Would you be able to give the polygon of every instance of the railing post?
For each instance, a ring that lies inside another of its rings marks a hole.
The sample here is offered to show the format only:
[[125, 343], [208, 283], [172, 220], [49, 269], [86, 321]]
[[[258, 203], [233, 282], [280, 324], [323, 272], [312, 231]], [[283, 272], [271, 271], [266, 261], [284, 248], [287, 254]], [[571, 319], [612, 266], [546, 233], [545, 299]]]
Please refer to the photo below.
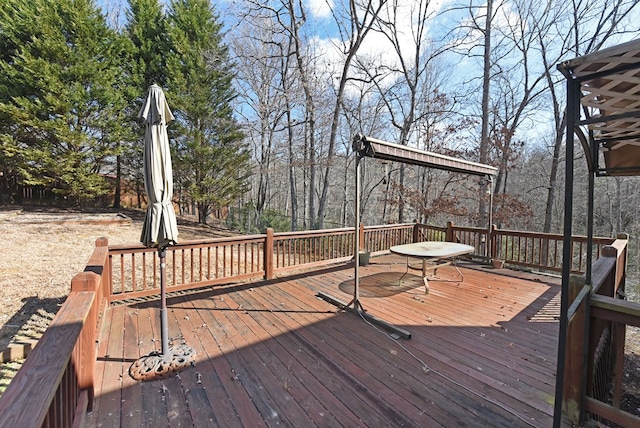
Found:
[[101, 275], [101, 286], [99, 291], [101, 316], [106, 307], [106, 304], [109, 300], [112, 290], [111, 260], [108, 249], [109, 242], [107, 237], [100, 237], [96, 239], [95, 244], [96, 249], [99, 248], [104, 248], [106, 252], [103, 269]]
[[71, 281], [71, 292], [78, 292], [87, 291], [95, 293], [92, 307], [86, 319], [85, 324], [82, 328], [78, 342], [81, 348], [79, 352], [78, 371], [78, 386], [80, 391], [85, 390], [88, 392], [87, 412], [92, 411], [94, 396], [94, 377], [96, 357], [97, 330], [98, 314], [101, 308], [101, 303], [98, 295], [100, 286], [101, 279], [99, 275], [93, 272], [81, 272], [75, 276]]
[[[615, 408], [620, 408], [622, 393], [622, 381], [624, 369], [624, 351], [626, 339], [626, 325], [620, 323], [612, 322], [611, 327], [614, 339], [614, 343], [612, 345], [615, 349], [615, 360], [613, 366], [613, 386], [612, 403]], [[609, 281], [611, 284], [611, 289], [605, 294], [609, 297], [618, 298], [620, 290], [624, 296], [626, 276], [626, 270], [628, 250], [628, 245], [621, 246], [615, 241], [613, 244], [602, 248], [601, 253], [603, 257], [615, 257], [616, 259], [614, 270]], [[624, 241], [628, 241], [629, 235], [625, 233], [621, 233], [617, 235], [617, 240]]]
[[359, 238], [358, 243], [359, 241], [359, 246], [358, 251], [366, 250], [365, 249], [365, 231], [364, 224], [362, 223], [360, 223], [359, 228]]
[[621, 291], [624, 295], [626, 286], [626, 276], [628, 260], [628, 246], [629, 234], [625, 233], [619, 233], [617, 236], [617, 240], [627, 241], [627, 243], [622, 250], [622, 262], [617, 267], [620, 271], [616, 273], [617, 278], [615, 292]]
[[447, 242], [455, 242], [454, 235], [454, 225], [452, 221], [448, 221], [446, 226], [447, 228], [446, 232], [445, 239]]
[[267, 228], [264, 246], [264, 262], [265, 280], [273, 279], [274, 275], [273, 257], [274, 249], [274, 232], [272, 228]]
[[[588, 317], [589, 297], [587, 293], [582, 301], [578, 302], [578, 306], [573, 313], [568, 315], [569, 319], [567, 329], [566, 342], [565, 369], [563, 385], [563, 412], [575, 423], [581, 423], [584, 409], [584, 402], [586, 381], [585, 377], [588, 364], [586, 360], [585, 349], [588, 340]], [[570, 307], [574, 307], [581, 290], [587, 285], [583, 276], [572, 275], [569, 279], [568, 301]]]
[[419, 242], [419, 223], [417, 222], [413, 224], [412, 231], [412, 242], [414, 243]]
[[491, 226], [489, 241], [490, 245], [490, 253], [489, 255], [490, 259], [498, 258], [497, 257], [497, 239], [496, 234], [497, 230], [497, 226], [495, 224]]
[[87, 271], [78, 274], [73, 277], [71, 281], [71, 292], [77, 292], [86, 291], [97, 292], [99, 286], [100, 276], [93, 272]]

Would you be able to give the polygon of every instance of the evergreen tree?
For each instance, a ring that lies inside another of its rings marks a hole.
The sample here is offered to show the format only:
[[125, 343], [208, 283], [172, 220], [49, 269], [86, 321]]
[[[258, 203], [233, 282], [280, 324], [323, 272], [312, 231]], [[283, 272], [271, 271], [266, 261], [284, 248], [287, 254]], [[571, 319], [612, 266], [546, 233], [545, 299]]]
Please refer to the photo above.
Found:
[[227, 206], [237, 197], [247, 191], [250, 173], [249, 152], [242, 142], [243, 136], [237, 123], [233, 118], [231, 104], [236, 95], [232, 87], [233, 72], [227, 48], [222, 41], [221, 25], [209, 0], [173, 0], [168, 18], [171, 52], [167, 58], [168, 78], [168, 100], [177, 120], [170, 128], [177, 144], [175, 160], [174, 180], [198, 208], [199, 222], [204, 224], [212, 210]]
[[133, 96], [138, 96], [140, 107], [146, 96], [146, 90], [154, 83], [162, 87], [166, 87], [166, 63], [165, 58], [169, 50], [169, 45], [166, 24], [166, 19], [159, 0], [129, 0], [129, 7], [127, 14], [126, 33], [133, 46], [131, 59], [128, 65], [132, 87], [136, 92]]
[[51, 187], [62, 196], [76, 203], [105, 193], [109, 190], [103, 174], [111, 173], [113, 156], [117, 154], [117, 143], [121, 138], [122, 113], [125, 104], [121, 89], [121, 74], [118, 58], [121, 48], [120, 38], [106, 25], [105, 20], [92, 0], [17, 0], [13, 2], [2, 2], [0, 14], [0, 45], [7, 48], [0, 58], [0, 140], [4, 157], [10, 156], [25, 184]]
[[144, 128], [137, 119], [137, 115], [145, 100], [148, 89], [151, 84], [155, 83], [162, 87], [166, 87], [166, 63], [165, 58], [169, 50], [166, 20], [159, 0], [129, 0], [129, 7], [127, 13], [127, 21], [124, 32], [128, 42], [127, 49], [127, 59], [123, 64], [126, 71], [127, 87], [127, 98], [133, 100], [127, 108], [126, 115], [131, 134], [131, 139], [122, 142], [122, 154], [117, 160], [119, 174], [124, 182], [129, 185], [128, 192], [138, 195], [138, 206], [144, 193], [142, 160]]

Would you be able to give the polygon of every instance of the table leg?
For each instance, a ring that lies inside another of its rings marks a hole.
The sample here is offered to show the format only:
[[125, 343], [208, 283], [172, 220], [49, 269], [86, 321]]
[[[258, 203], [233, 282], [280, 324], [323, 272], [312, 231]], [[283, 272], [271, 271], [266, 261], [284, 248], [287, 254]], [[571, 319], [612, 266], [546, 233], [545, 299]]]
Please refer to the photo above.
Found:
[[422, 269], [423, 279], [425, 287], [425, 294], [428, 294], [429, 292], [429, 288], [427, 274], [427, 263], [426, 259], [423, 259], [422, 262]]

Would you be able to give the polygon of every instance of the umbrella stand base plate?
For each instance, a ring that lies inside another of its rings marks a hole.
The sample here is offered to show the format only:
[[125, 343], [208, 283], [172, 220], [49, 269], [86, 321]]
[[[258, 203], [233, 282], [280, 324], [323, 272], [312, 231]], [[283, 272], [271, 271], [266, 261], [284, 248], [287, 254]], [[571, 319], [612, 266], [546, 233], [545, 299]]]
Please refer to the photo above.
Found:
[[131, 366], [129, 370], [129, 374], [134, 380], [144, 381], [157, 379], [166, 377], [173, 373], [180, 371], [190, 366], [195, 365], [195, 351], [191, 347], [184, 345], [178, 345], [180, 346], [170, 347], [167, 355], [163, 355], [162, 353], [155, 351], [136, 360]]

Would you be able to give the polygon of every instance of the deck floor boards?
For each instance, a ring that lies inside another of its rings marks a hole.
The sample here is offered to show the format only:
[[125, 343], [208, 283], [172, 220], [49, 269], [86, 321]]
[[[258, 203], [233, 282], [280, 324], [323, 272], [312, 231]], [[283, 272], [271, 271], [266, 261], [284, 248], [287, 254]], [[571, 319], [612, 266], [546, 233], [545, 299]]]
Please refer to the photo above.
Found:
[[399, 426], [432, 427], [442, 426], [547, 427], [552, 422], [558, 325], [554, 318], [553, 302], [560, 290], [558, 278], [500, 269], [496, 270], [469, 263], [460, 264], [463, 280], [453, 266], [438, 268], [437, 277], [430, 280], [428, 295], [418, 271], [407, 270], [405, 258], [390, 255], [372, 258], [370, 265], [361, 267], [360, 301], [369, 314], [410, 331], [413, 338], [396, 340], [353, 313], [345, 312], [316, 296], [321, 291], [349, 303], [353, 293], [353, 268], [349, 264], [298, 272], [269, 281], [225, 285], [172, 295], [168, 299], [169, 334], [175, 344], [184, 342], [196, 351], [196, 365], [166, 378], [136, 383], [127, 372], [135, 359], [161, 347], [159, 328], [159, 300], [151, 299], [110, 306], [98, 347], [96, 398], [93, 411], [88, 415], [87, 426], [210, 427], [306, 426], [310, 427]]

